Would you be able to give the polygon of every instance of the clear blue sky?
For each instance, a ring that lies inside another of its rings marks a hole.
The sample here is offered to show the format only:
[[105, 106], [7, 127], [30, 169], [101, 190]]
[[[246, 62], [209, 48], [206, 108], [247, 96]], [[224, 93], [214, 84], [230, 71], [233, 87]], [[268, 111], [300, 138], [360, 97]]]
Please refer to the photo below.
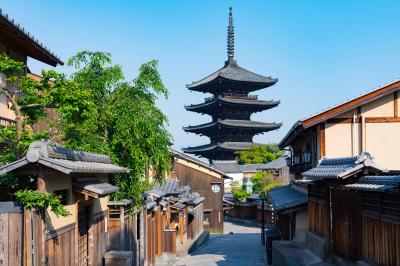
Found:
[[[280, 78], [275, 86], [255, 93], [262, 99], [281, 99], [281, 106], [252, 116], [253, 120], [283, 122], [283, 127], [278, 131], [257, 136], [254, 141], [263, 143], [279, 142], [296, 120], [400, 78], [400, 1], [352, 1], [348, 0], [338, 1], [265, 1], [219, 1], [213, 0], [183, 1], [77, 1], [43, 1], [0, 0], [1, 8], [65, 61], [70, 56], [81, 50], [95, 50], [111, 52], [115, 63], [122, 65], [127, 79], [133, 79], [140, 64], [154, 58], [158, 59], [161, 75], [170, 92], [169, 100], [159, 102], [160, 107], [169, 117], [169, 128], [175, 140], [175, 148], [208, 143], [208, 139], [183, 132], [182, 126], [193, 125], [209, 121], [209, 117], [185, 111], [184, 104], [201, 103], [206, 95], [188, 91], [184, 85], [204, 77], [223, 65], [226, 58], [226, 34], [228, 18], [228, 7], [232, 4], [236, 36], [235, 43], [235, 56], [239, 65], [260, 74]], [[32, 60], [28, 63], [33, 71], [39, 72], [44, 65]], [[58, 71], [71, 72], [67, 67], [58, 67]]]

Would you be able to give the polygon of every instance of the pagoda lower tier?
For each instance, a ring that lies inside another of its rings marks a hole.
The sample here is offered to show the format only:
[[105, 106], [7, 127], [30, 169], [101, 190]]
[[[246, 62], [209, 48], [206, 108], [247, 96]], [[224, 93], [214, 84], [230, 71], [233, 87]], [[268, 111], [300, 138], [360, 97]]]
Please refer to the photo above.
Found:
[[249, 116], [253, 113], [259, 112], [273, 108], [279, 105], [281, 101], [270, 101], [258, 100], [256, 96], [249, 96], [247, 95], [242, 97], [238, 96], [219, 96], [207, 98], [204, 103], [185, 106], [186, 110], [203, 114], [207, 114], [212, 116], [219, 115], [224, 115], [224, 110], [235, 110], [240, 113], [246, 114]]
[[233, 160], [237, 157], [236, 152], [239, 151], [243, 151], [251, 149], [255, 145], [259, 145], [261, 144], [256, 144], [252, 142], [224, 142], [220, 143], [210, 143], [210, 144], [193, 147], [190, 147], [182, 149], [184, 152], [194, 154], [203, 157], [207, 158], [210, 160]]
[[267, 123], [248, 120], [238, 120], [227, 119], [223, 120], [220, 120], [195, 126], [183, 127], [186, 132], [194, 133], [210, 137], [211, 142], [220, 141], [244, 141], [246, 140], [251, 141], [254, 135], [266, 132], [277, 129], [281, 127], [281, 123]]

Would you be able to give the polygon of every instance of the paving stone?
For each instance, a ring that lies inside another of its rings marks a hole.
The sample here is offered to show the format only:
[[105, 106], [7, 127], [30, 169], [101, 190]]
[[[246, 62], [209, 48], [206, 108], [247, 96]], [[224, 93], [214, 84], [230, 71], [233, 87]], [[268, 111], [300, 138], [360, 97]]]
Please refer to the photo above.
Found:
[[[265, 258], [265, 248], [261, 245], [260, 228], [255, 224], [244, 224], [229, 222], [230, 221], [224, 223], [224, 234], [216, 235], [215, 234], [211, 235], [209, 241], [197, 251], [186, 257], [178, 261], [175, 265], [178, 266], [226, 266], [230, 265], [237, 266], [262, 266], [266, 265]], [[234, 234], [230, 234], [231, 231]]]

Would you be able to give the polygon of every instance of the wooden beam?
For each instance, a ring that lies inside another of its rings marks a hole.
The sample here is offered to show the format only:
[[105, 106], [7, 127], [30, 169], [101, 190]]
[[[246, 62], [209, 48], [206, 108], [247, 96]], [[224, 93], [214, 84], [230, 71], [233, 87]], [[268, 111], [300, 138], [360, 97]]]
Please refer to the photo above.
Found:
[[[400, 122], [400, 117], [366, 117], [365, 120], [366, 123], [395, 123]], [[335, 124], [352, 123], [352, 118], [332, 118], [327, 120], [327, 123], [331, 124]], [[359, 117], [358, 117], [355, 119], [355, 123], [359, 123], [361, 122], [361, 118]]]
[[[95, 198], [99, 198], [99, 195], [98, 194], [87, 190], [79, 187], [73, 186], [72, 191], [73, 189], [73, 192], [81, 194]], [[86, 200], [86, 197], [85, 198]]]
[[378, 98], [383, 95], [387, 95], [392, 92], [399, 90], [400, 86], [400, 81], [397, 81], [367, 94], [345, 103], [334, 108], [328, 110], [312, 117], [308, 119], [303, 122], [304, 127], [307, 128], [313, 125], [320, 123], [325, 120], [338, 114], [343, 113], [354, 108]]
[[394, 117], [398, 117], [398, 91], [395, 91], [394, 94]]
[[326, 155], [326, 151], [325, 134], [325, 123], [321, 123], [323, 124], [320, 124], [320, 150], [321, 158], [324, 158]]

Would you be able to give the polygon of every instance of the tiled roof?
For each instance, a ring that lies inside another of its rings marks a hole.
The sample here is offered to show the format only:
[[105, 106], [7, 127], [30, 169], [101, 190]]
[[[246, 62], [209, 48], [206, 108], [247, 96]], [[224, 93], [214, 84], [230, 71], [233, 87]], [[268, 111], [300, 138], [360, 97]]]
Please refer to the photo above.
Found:
[[272, 101], [257, 100], [249, 99], [235, 98], [219, 96], [219, 97], [209, 101], [204, 102], [204, 103], [185, 106], [185, 109], [191, 111], [195, 111], [201, 109], [208, 109], [210, 106], [215, 105], [219, 105], [219, 103], [226, 103], [232, 105], [243, 106], [247, 106], [256, 108], [264, 110], [278, 106], [280, 103], [280, 101]]
[[132, 200], [128, 199], [121, 199], [123, 200], [113, 201], [108, 201], [107, 205], [110, 206], [127, 206], [131, 204], [132, 202]]
[[43, 141], [32, 142], [25, 157], [17, 161], [11, 163], [0, 168], [0, 174], [4, 174], [30, 164], [35, 164], [37, 163], [56, 170], [67, 174], [76, 173], [124, 173], [128, 172], [128, 169], [112, 164], [110, 159], [108, 156], [72, 150], [66, 149], [59, 146], [52, 146]]
[[286, 210], [295, 207], [305, 204], [308, 202], [308, 198], [307, 194], [304, 193], [299, 190], [295, 189], [292, 185], [287, 185], [285, 186], [279, 187], [269, 190], [268, 193], [269, 196], [272, 204], [273, 204], [274, 210], [278, 212]]
[[214, 81], [220, 78], [232, 81], [240, 82], [257, 83], [267, 86], [274, 85], [277, 81], [277, 79], [273, 79], [270, 77], [265, 77], [254, 73], [243, 68], [239, 66], [234, 62], [227, 62], [223, 67], [210, 75], [196, 82], [187, 85], [186, 88], [193, 89], [197, 87], [205, 85]]
[[263, 170], [279, 169], [285, 166], [287, 166], [287, 160], [286, 162], [287, 156], [283, 156], [276, 159], [263, 165], [258, 169]]
[[109, 183], [94, 181], [74, 181], [72, 185], [89, 191], [100, 195], [107, 195], [112, 193], [118, 191], [118, 187], [110, 184]]
[[240, 164], [235, 160], [213, 160], [212, 163], [213, 167], [227, 174], [232, 173], [238, 173], [253, 172], [257, 172], [260, 167], [264, 165], [262, 164]]
[[361, 177], [357, 183], [345, 185], [345, 188], [357, 190], [378, 191], [384, 191], [394, 189], [399, 189], [400, 187], [400, 176], [382, 176], [376, 175], [378, 176], [367, 176]]
[[379, 172], [385, 170], [374, 163], [373, 158], [369, 153], [362, 153], [361, 155], [352, 157], [337, 158], [331, 159], [325, 159], [321, 160], [317, 167], [311, 169], [301, 174], [305, 179], [314, 180], [319, 180], [331, 178], [342, 179], [362, 171], [365, 168], [370, 168], [374, 169]]
[[185, 152], [193, 153], [194, 152], [201, 152], [208, 151], [216, 149], [222, 149], [231, 151], [246, 150], [251, 149], [256, 144], [252, 142], [225, 142], [221, 143], [212, 143], [204, 145], [194, 147], [190, 147], [182, 149]]
[[174, 179], [168, 179], [165, 181], [166, 182], [161, 184], [159, 183], [158, 182], [154, 188], [148, 192], [152, 194], [155, 196], [160, 197], [168, 195], [177, 194], [178, 194], [181, 192], [179, 184], [179, 181]]
[[214, 127], [221, 127], [221, 126], [237, 128], [257, 129], [259, 129], [259, 131], [267, 131], [274, 130], [280, 128], [282, 124], [280, 123], [269, 123], [247, 120], [238, 120], [226, 119], [224, 120], [220, 120], [203, 124], [195, 126], [191, 126], [185, 127], [183, 129], [188, 132], [194, 132], [199, 131], [205, 129], [210, 129]]
[[25, 43], [27, 43], [28, 50], [28, 56], [29, 56], [38, 60], [54, 66], [58, 64], [62, 65], [64, 64], [59, 57], [58, 57], [53, 53], [31, 34], [22, 27], [12, 19], [5, 13], [0, 9], [0, 25], [3, 25], [3, 27], [6, 27], [6, 33], [12, 36], [17, 36]]

